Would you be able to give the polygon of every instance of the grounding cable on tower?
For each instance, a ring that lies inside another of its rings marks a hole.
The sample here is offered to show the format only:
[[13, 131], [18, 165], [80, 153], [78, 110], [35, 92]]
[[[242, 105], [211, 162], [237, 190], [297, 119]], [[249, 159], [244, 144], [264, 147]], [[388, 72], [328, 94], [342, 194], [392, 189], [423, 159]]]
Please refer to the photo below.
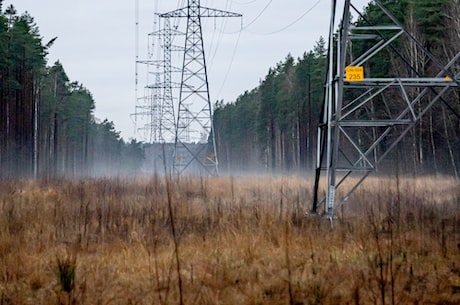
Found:
[[[436, 58], [409, 32], [402, 25], [380, 1], [371, 2], [382, 15], [381, 24], [372, 24], [356, 9], [351, 0], [346, 0], [341, 21], [336, 32], [335, 16], [337, 1], [332, 0], [332, 10], [329, 37], [328, 60], [328, 70], [325, 87], [325, 95], [318, 133], [318, 147], [312, 213], [322, 213], [329, 218], [333, 218], [338, 207], [345, 203], [362, 182], [382, 164], [384, 160], [409, 132], [436, 103], [448, 104], [446, 99], [451, 91], [460, 86], [460, 52], [443, 64]], [[397, 71], [388, 70], [388, 75], [376, 75], [368, 68], [377, 55], [383, 52], [402, 68]], [[409, 43], [413, 52], [425, 60], [424, 64], [432, 66], [429, 73], [415, 66], [410, 54], [404, 54], [396, 48], [397, 43]], [[351, 13], [360, 15], [360, 22], [352, 23]], [[323, 191], [326, 195], [321, 198]]]
[[235, 13], [200, 6], [200, 0], [188, 0], [188, 6], [166, 13], [158, 15], [163, 18], [187, 18], [187, 26], [185, 38], [185, 44], [180, 87], [178, 110], [176, 125], [173, 164], [174, 173], [178, 175], [185, 174], [203, 174], [218, 175], [218, 164], [215, 139], [213, 132], [212, 110], [210, 98], [207, 70], [202, 32], [201, 17], [239, 17], [243, 15]]

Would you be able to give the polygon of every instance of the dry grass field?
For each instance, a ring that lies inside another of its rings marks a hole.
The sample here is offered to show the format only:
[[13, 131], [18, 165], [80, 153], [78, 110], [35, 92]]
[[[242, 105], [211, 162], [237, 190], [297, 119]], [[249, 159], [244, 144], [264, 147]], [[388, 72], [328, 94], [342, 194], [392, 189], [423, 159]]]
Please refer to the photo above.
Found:
[[43, 182], [21, 181], [0, 182], [0, 304], [242, 304], [460, 304], [460, 184], [447, 178], [393, 179], [368, 179], [339, 213], [340, 217], [331, 224], [327, 220], [304, 215], [310, 207], [312, 180], [294, 177], [262, 178], [184, 178], [168, 183], [164, 178], [154, 177], [150, 179], [89, 179], [78, 181]]

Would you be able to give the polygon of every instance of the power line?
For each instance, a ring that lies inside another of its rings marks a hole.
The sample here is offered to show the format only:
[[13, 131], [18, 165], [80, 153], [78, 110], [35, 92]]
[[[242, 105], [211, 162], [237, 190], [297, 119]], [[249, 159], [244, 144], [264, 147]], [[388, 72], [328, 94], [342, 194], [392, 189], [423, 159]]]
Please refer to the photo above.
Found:
[[273, 1], [274, 0], [270, 0], [266, 5], [254, 19], [245, 26], [244, 26], [242, 30], [246, 29], [247, 28], [257, 21], [260, 17], [267, 9], [271, 4]]
[[311, 7], [300, 16], [292, 22], [285, 26], [277, 30], [271, 32], [263, 33], [257, 33], [252, 31], [248, 31], [251, 32], [253, 34], [264, 36], [266, 36], [276, 34], [282, 32], [286, 30], [297, 23], [310, 13], [321, 1], [322, 0], [317, 0]]
[[[247, 31], [255, 35], [266, 36], [267, 36], [279, 33], [286, 30], [294, 25], [300, 21], [312, 11], [322, 0], [318, 0], [301, 15], [296, 19], [292, 22], [281, 28], [271, 32], [263, 33], [259, 33], [252, 31], [249, 30]], [[224, 32], [224, 34], [236, 34], [240, 32], [241, 31], [246, 30], [259, 19], [262, 15], [267, 9], [273, 1], [274, 0], [270, 0], [266, 5], [253, 20], [246, 25], [242, 26], [238, 31], [230, 32]]]
[[232, 2], [234, 2], [240, 5], [246, 5], [251, 4], [257, 1], [258, 0], [254, 0], [245, 2], [240, 2], [232, 0]]
[[[225, 35], [225, 28], [228, 21], [225, 17], [220, 25], [216, 25], [216, 20], [214, 20], [214, 29], [210, 45], [206, 48], [209, 49], [209, 60], [207, 60], [209, 72], [213, 70], [215, 60], [220, 47], [222, 43], [223, 36]], [[229, 63], [226, 68], [226, 71], [219, 87], [219, 89], [215, 95], [218, 100], [226, 83], [233, 65], [233, 64], [238, 47], [241, 36], [242, 30], [235, 33], [239, 34], [238, 35], [235, 46], [233, 48]], [[234, 1], [226, 0], [225, 10], [230, 10]], [[207, 23], [206, 21], [205, 26], [206, 27]]]
[[234, 60], [239, 43], [241, 35], [241, 30], [238, 35], [237, 41], [231, 57], [229, 66], [228, 67], [225, 75], [221, 86], [216, 96], [219, 97], [225, 85], [230, 72], [233, 65]]

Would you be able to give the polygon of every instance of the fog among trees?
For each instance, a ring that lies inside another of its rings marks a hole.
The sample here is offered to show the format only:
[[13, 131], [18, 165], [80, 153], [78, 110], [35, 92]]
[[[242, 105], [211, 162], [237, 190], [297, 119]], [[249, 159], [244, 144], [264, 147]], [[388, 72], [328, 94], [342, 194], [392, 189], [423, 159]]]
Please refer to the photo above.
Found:
[[95, 102], [90, 91], [77, 81], [69, 81], [62, 63], [56, 62], [51, 66], [47, 65], [46, 55], [51, 51], [55, 38], [45, 44], [40, 36], [39, 28], [28, 13], [18, 14], [13, 5], [3, 9], [0, 2], [0, 155], [0, 178], [29, 177], [35, 176], [47, 178], [93, 176], [98, 175], [116, 175], [138, 170], [142, 164], [143, 154], [141, 144], [133, 140], [126, 144], [110, 120], [100, 121], [94, 117]]
[[[18, 14], [13, 6], [3, 8], [0, 2], [0, 177], [77, 177], [93, 175], [115, 175], [140, 171], [144, 157], [143, 145], [135, 140], [125, 143], [111, 121], [105, 119], [101, 121], [94, 117], [95, 102], [89, 89], [77, 81], [67, 79], [64, 63], [56, 62], [49, 66], [46, 57], [56, 38], [44, 43], [33, 18], [27, 13]], [[270, 173], [307, 172], [314, 168], [316, 153], [316, 140], [319, 117], [323, 101], [327, 46], [324, 37], [319, 37], [315, 47], [298, 58], [289, 55], [269, 69], [267, 74], [257, 87], [242, 93], [234, 102], [220, 101], [216, 103], [213, 118], [221, 173], [256, 172]], [[405, 170], [415, 174], [432, 173], [458, 176], [460, 157], [460, 91], [456, 91], [445, 97], [446, 103], [437, 103], [424, 117], [389, 157]], [[443, 0], [428, 0], [381, 1], [426, 48], [444, 64], [460, 50], [460, 4], [458, 0], [451, 1]], [[395, 45], [423, 74], [430, 75], [431, 65], [413, 52], [409, 41], [402, 41]], [[402, 71], [402, 67], [384, 64], [392, 59], [383, 52], [367, 63], [366, 69], [371, 69], [374, 74], [388, 75], [391, 71]], [[381, 18], [374, 4], [369, 4], [356, 22], [361, 22], [364, 18], [374, 24], [381, 23]]]

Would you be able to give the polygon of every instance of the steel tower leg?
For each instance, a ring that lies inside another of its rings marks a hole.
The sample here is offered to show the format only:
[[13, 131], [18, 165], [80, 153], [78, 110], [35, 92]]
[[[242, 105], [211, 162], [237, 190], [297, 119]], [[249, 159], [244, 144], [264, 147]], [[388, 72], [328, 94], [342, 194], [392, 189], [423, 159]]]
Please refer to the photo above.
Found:
[[[325, 89], [325, 95], [318, 133], [318, 150], [312, 211], [317, 214], [320, 204], [324, 204], [323, 214], [329, 218], [333, 218], [337, 208], [341, 206], [358, 187], [382, 162], [431, 107], [438, 102], [446, 103], [443, 97], [450, 91], [460, 86], [460, 52], [445, 64], [441, 64], [414, 36], [407, 32], [394, 16], [378, 0], [374, 1], [376, 8], [380, 9], [384, 18], [385, 25], [370, 24], [353, 5], [351, 0], [346, 0], [338, 33], [334, 38], [336, 1], [333, 1], [328, 59], [328, 71]], [[391, 54], [393, 63], [397, 59], [399, 66], [407, 68], [398, 70], [399, 75], [375, 76], [367, 68], [374, 56], [383, 50]], [[430, 75], [425, 75], [414, 66], [408, 56], [397, 49], [393, 44], [404, 39], [410, 42], [418, 52], [428, 59], [427, 63], [437, 71]], [[351, 40], [367, 41], [369, 46], [366, 50], [355, 50]], [[351, 23], [351, 9], [360, 16], [360, 23]], [[321, 184], [326, 195], [320, 201]]]

